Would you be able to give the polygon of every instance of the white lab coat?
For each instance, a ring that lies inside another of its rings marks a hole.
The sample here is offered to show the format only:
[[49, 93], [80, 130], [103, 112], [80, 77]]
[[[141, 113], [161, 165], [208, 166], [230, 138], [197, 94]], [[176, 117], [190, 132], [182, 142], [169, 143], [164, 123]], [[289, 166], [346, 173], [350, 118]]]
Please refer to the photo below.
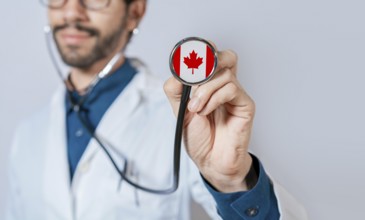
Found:
[[[202, 205], [212, 219], [220, 219], [216, 209], [216, 205], [212, 197], [204, 186], [199, 173], [184, 151], [182, 155], [180, 185], [178, 190], [170, 195], [155, 195], [138, 191], [138, 202], [136, 198], [135, 189], [121, 180], [105, 154], [94, 140], [90, 141], [76, 169], [72, 183], [70, 184], [66, 142], [65, 115], [65, 91], [61, 86], [52, 99], [51, 103], [39, 113], [21, 125], [16, 134], [9, 161], [9, 171], [10, 187], [7, 214], [7, 219], [32, 220], [100, 220], [126, 219], [151, 220], [173, 219], [185, 220], [190, 219], [190, 204], [191, 198]], [[115, 147], [117, 152], [122, 153], [128, 157], [129, 161], [133, 161], [133, 157], [139, 157], [138, 172], [152, 174], [151, 181], [161, 181], [165, 187], [171, 181], [173, 140], [176, 120], [165, 96], [162, 89], [162, 83], [146, 71], [138, 61], [133, 60], [133, 64], [139, 72], [107, 111], [98, 126], [96, 133], [103, 139]], [[291, 220], [295, 219], [302, 220], [307, 219], [304, 209], [281, 187], [277, 183], [273, 182], [282, 219]]]

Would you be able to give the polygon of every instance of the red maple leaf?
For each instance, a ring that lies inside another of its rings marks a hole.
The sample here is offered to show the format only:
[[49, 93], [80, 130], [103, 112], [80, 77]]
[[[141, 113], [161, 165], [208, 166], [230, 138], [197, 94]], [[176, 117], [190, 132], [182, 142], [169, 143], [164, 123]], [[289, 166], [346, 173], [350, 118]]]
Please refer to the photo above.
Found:
[[187, 67], [192, 69], [192, 74], [194, 74], [194, 69], [198, 69], [199, 67], [203, 62], [203, 58], [201, 57], [197, 57], [197, 53], [193, 50], [189, 55], [189, 57], [184, 57], [184, 62], [187, 66]]

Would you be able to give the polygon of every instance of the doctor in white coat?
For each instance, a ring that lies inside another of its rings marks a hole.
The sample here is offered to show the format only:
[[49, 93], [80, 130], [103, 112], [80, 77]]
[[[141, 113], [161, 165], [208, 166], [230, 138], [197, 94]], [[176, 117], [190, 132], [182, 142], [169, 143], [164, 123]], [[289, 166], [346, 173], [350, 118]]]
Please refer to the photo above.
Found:
[[[115, 171], [108, 158], [95, 140], [91, 139], [77, 166], [71, 181], [67, 156], [65, 97], [66, 88], [62, 86], [56, 91], [50, 104], [20, 126], [16, 133], [9, 161], [9, 171], [10, 187], [7, 214], [7, 219], [36, 220], [70, 219], [74, 220], [111, 219], [179, 219], [184, 220], [190, 218], [190, 203], [191, 197], [203, 206], [212, 219], [222, 219], [221, 215], [217, 213], [217, 205], [211, 194], [207, 189], [208, 184], [218, 192], [227, 193], [252, 190], [255, 186], [249, 186], [248, 182], [257, 181], [248, 179], [247, 175], [252, 168], [253, 160], [248, 151], [249, 142], [255, 109], [254, 103], [244, 90], [237, 80], [237, 57], [233, 51], [220, 51], [218, 57], [219, 61], [217, 73], [211, 81], [193, 89], [184, 125], [184, 138], [185, 150], [182, 156], [180, 185], [177, 191], [168, 195], [156, 195], [138, 190], [122, 181]], [[136, 160], [139, 174], [152, 174], [151, 182], [156, 181], [164, 187], [171, 181], [171, 159], [175, 120], [173, 113], [177, 114], [182, 89], [182, 85], [172, 77], [164, 84], [150, 75], [144, 66], [137, 60], [130, 60], [131, 64], [138, 72], [135, 76], [104, 114], [94, 133], [115, 147], [114, 151], [123, 154], [130, 162]], [[146, 0], [125, 1], [121, 0], [44, 0], [49, 7], [48, 13], [50, 25], [54, 32], [59, 51], [64, 61], [72, 67], [70, 78], [76, 90], [81, 92], [91, 83], [95, 76], [115, 54], [127, 45], [130, 35], [143, 17], [146, 5]], [[307, 219], [304, 209], [283, 188], [270, 178], [277, 201], [280, 219]], [[117, 63], [116, 68], [122, 65], [126, 59], [123, 55]], [[257, 217], [260, 207], [251, 210]], [[241, 219], [261, 219], [251, 215]], [[238, 213], [247, 213], [247, 210], [237, 210]], [[94, 30], [92, 36], [87, 30]]]

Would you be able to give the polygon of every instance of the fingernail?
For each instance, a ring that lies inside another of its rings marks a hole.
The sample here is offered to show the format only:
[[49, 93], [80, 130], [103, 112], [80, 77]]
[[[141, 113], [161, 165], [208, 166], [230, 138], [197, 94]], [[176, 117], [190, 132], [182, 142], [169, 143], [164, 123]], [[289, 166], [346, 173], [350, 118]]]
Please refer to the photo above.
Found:
[[200, 101], [199, 98], [195, 97], [194, 98], [190, 100], [189, 105], [189, 107], [188, 105], [190, 111], [195, 112], [198, 110], [199, 105]]

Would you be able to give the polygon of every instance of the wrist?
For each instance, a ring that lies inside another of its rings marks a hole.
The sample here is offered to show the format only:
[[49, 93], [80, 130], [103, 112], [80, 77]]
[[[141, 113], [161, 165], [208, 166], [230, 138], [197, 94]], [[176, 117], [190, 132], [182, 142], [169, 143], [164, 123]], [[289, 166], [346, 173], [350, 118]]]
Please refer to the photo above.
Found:
[[247, 191], [253, 188], [256, 184], [258, 177], [251, 155], [248, 154], [247, 158], [245, 158], [244, 163], [240, 167], [234, 174], [230, 175], [223, 175], [219, 173], [216, 173], [208, 175], [203, 175], [204, 177], [214, 189], [220, 192], [227, 193], [243, 191]]

